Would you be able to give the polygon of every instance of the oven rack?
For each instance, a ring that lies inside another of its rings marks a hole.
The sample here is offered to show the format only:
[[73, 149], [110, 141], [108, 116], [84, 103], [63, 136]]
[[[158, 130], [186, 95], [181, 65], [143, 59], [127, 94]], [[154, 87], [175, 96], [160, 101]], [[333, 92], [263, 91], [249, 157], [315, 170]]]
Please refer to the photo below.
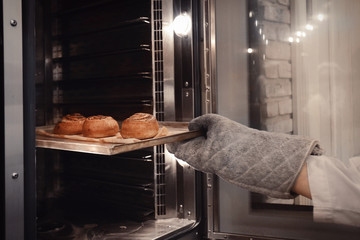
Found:
[[[92, 142], [69, 139], [57, 137], [46, 136], [36, 133], [36, 147], [41, 148], [60, 150], [78, 152], [95, 154], [106, 155], [114, 155], [155, 146], [169, 143], [176, 142], [198, 137], [202, 135], [202, 131], [188, 131], [188, 123], [180, 122], [159, 122], [160, 127], [166, 127], [168, 133], [166, 136], [144, 140], [140, 140], [136, 142], [130, 143], [110, 143]], [[47, 131], [51, 131], [53, 128], [53, 126], [43, 126], [35, 128], [38, 130]]]

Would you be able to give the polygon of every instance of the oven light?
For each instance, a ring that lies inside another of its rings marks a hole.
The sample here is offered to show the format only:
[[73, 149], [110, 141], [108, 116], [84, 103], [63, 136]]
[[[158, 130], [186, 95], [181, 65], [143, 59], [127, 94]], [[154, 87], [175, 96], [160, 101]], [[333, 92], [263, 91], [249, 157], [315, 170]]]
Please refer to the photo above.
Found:
[[192, 24], [190, 16], [189, 16], [186, 12], [177, 16], [176, 16], [173, 22], [173, 29], [176, 35], [180, 37], [184, 37], [188, 35], [190, 33]]

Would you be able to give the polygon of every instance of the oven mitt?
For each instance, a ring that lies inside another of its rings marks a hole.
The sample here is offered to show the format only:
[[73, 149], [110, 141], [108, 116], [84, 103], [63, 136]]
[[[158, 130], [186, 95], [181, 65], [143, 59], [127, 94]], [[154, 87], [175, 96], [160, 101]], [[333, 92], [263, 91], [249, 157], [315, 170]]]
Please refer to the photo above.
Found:
[[310, 154], [321, 155], [322, 152], [316, 141], [293, 135], [261, 131], [249, 128], [236, 122], [216, 114], [207, 114], [192, 120], [189, 124], [189, 130], [199, 130], [203, 131], [204, 135], [190, 140], [168, 144], [167, 148], [169, 152], [174, 153], [175, 157], [184, 161], [196, 169], [205, 172], [215, 174], [227, 181], [253, 192], [264, 194], [276, 198], [292, 198], [296, 196], [291, 190], [300, 171], [306, 159]]

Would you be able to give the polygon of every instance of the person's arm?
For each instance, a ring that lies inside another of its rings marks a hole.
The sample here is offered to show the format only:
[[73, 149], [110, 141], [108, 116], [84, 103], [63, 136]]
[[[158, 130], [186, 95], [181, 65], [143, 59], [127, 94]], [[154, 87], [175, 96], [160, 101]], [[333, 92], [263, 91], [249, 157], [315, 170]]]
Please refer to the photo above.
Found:
[[305, 163], [302, 168], [298, 177], [292, 189], [292, 191], [300, 195], [301, 195], [310, 199], [312, 198], [309, 185], [307, 170], [307, 164]]

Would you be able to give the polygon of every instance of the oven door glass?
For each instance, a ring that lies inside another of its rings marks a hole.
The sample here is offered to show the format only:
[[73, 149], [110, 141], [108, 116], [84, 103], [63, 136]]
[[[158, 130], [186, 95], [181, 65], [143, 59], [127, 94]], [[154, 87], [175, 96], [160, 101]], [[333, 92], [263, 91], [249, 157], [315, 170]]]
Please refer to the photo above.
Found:
[[[279, 1], [261, 0], [249, 1], [227, 0], [220, 3], [215, 0], [214, 9], [216, 16], [216, 35], [217, 113], [254, 128], [275, 132], [307, 136], [318, 140], [328, 156], [333, 156], [346, 163], [349, 159], [360, 155], [360, 110], [357, 106], [360, 102], [358, 72], [360, 65], [358, 54], [360, 49], [358, 38], [360, 34], [359, 28], [360, 18], [357, 13], [360, 9], [360, 2], [353, 0], [339, 2], [315, 0], [305, 1]], [[313, 205], [311, 200], [304, 197], [299, 197], [289, 200], [276, 199], [250, 192], [228, 183], [214, 175], [207, 175], [205, 180], [207, 184], [207, 213], [210, 220], [208, 224], [208, 236], [214, 238], [234, 238], [242, 236], [286, 238], [295, 239], [337, 239], [347, 236], [355, 239], [359, 233], [359, 229], [343, 225], [321, 223], [313, 221]], [[235, 22], [239, 23], [234, 27], [226, 27]]]

